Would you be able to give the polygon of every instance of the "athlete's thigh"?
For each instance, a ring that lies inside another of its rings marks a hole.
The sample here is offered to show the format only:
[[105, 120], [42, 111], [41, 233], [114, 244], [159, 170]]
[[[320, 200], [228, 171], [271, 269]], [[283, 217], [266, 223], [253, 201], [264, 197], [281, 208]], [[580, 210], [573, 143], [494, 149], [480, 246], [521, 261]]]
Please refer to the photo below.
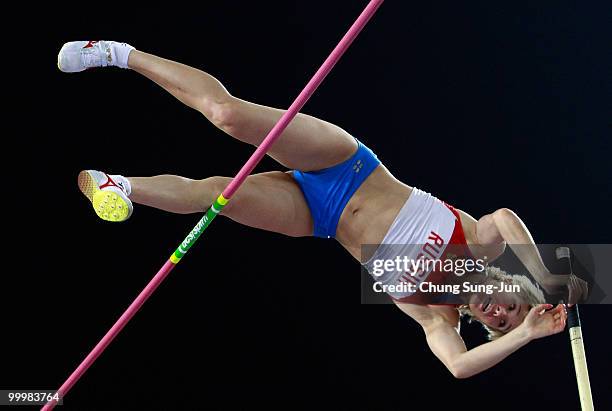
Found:
[[[296, 116], [270, 150], [269, 154], [276, 160], [288, 168], [310, 171], [323, 169], [341, 163], [352, 155], [357, 150], [357, 143], [351, 135], [341, 128], [333, 124], [309, 115], [300, 113]], [[268, 107], [242, 100], [238, 100], [237, 106], [239, 123], [235, 129], [236, 133], [241, 134], [237, 138], [258, 146], [264, 138], [283, 115], [285, 110]]]
[[310, 211], [300, 188], [293, 178], [289, 173], [275, 171], [249, 176], [224, 209], [222, 214], [242, 224], [252, 227], [296, 237], [313, 235], [313, 224]]

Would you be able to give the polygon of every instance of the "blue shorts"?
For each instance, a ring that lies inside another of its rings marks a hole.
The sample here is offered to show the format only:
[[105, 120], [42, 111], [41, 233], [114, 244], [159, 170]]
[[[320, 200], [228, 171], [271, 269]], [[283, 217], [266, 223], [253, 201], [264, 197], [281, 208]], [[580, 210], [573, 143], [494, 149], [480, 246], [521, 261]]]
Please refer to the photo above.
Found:
[[358, 148], [355, 154], [347, 160], [335, 166], [318, 171], [304, 172], [297, 170], [293, 170], [293, 177], [301, 188], [310, 210], [314, 224], [314, 236], [326, 238], [335, 237], [338, 223], [341, 215], [347, 203], [366, 178], [376, 169], [380, 162], [374, 153], [367, 147], [357, 140]]

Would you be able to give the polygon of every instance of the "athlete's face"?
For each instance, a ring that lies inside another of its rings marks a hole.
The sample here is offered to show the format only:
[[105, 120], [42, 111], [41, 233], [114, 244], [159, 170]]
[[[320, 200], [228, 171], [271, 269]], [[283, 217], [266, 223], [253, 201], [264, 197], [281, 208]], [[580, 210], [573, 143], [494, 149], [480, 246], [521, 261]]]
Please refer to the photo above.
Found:
[[476, 319], [493, 329], [506, 333], [520, 325], [523, 321], [530, 309], [530, 305], [517, 303], [503, 304], [496, 304], [490, 299], [478, 304], [469, 304], [470, 309]]

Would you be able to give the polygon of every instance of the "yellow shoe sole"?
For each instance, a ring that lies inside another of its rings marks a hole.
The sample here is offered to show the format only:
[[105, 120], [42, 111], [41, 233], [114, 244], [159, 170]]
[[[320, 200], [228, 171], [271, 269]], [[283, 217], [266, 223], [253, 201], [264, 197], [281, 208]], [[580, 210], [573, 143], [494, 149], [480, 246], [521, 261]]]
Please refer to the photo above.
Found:
[[130, 215], [130, 206], [121, 195], [111, 190], [100, 190], [94, 178], [86, 171], [81, 171], [78, 177], [78, 186], [82, 193], [90, 200], [97, 215], [103, 220], [113, 222], [120, 222], [128, 219]]

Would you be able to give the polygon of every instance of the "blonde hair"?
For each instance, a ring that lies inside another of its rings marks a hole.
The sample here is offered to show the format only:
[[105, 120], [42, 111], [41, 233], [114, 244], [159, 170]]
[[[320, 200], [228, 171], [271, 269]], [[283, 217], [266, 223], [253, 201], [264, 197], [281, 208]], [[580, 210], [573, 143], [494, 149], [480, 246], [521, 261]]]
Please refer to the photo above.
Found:
[[[516, 284], [520, 286], [522, 296], [525, 302], [531, 307], [545, 302], [545, 297], [543, 291], [536, 285], [525, 275], [511, 275], [497, 267], [491, 266], [486, 266], [486, 275], [489, 276], [498, 281], [502, 281], [509, 284]], [[476, 321], [480, 322], [474, 315], [467, 304], [457, 307], [462, 317], [464, 316], [468, 317], [468, 322]], [[487, 332], [487, 336], [490, 341], [497, 339], [504, 335], [505, 333], [490, 327], [483, 323], [481, 324]]]

